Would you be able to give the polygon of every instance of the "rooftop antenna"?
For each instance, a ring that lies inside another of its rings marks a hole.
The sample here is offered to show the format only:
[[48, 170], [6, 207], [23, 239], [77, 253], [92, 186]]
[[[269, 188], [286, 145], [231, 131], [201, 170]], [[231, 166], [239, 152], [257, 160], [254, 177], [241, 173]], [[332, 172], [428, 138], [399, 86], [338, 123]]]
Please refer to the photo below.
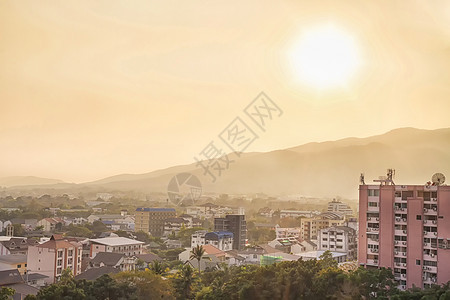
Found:
[[445, 177], [444, 174], [440, 173], [435, 173], [432, 177], [432, 182], [434, 186], [436, 186], [443, 185], [445, 181]]
[[365, 185], [365, 180], [364, 173], [360, 173], [360, 183], [361, 185]]
[[393, 183], [393, 178], [395, 175], [395, 169], [388, 169], [387, 172], [387, 180], [393, 185], [395, 185], [394, 181]]
[[380, 182], [380, 185], [395, 185], [394, 180], [393, 182], [393, 178], [395, 175], [395, 169], [390, 169], [392, 168], [388, 169], [387, 170], [387, 175], [385, 176], [379, 176], [379, 179], [375, 180], [372, 181], [376, 182]]

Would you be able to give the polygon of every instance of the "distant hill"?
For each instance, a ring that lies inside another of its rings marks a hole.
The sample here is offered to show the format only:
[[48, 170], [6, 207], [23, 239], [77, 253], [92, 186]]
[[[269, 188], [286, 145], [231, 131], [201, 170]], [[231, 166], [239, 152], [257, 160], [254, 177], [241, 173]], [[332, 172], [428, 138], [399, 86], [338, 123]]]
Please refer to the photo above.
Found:
[[434, 172], [441, 172], [450, 176], [450, 128], [434, 130], [423, 130], [411, 128], [400, 128], [381, 135], [364, 138], [348, 138], [340, 140], [318, 143], [310, 143], [292, 148], [264, 153], [252, 153], [244, 155], [240, 158], [233, 156], [234, 161], [215, 183], [210, 182], [209, 178], [202, 175], [202, 171], [193, 164], [173, 167], [144, 174], [134, 175], [120, 175], [87, 184], [97, 185], [107, 189], [126, 190], [138, 190], [144, 192], [164, 192], [171, 177], [180, 172], [189, 172], [199, 176], [205, 191], [221, 193], [250, 193], [261, 192], [272, 195], [289, 194], [300, 194], [312, 196], [340, 196], [356, 198], [360, 173], [364, 171], [367, 183], [381, 175], [385, 175], [386, 169], [391, 167], [397, 170], [396, 181], [400, 183], [421, 184], [429, 180]]
[[11, 176], [13, 177], [8, 177], [0, 178], [0, 186], [6, 187], [21, 186], [25, 186], [46, 185], [50, 185], [54, 184], [63, 183], [63, 181], [62, 180], [54, 179], [43, 178], [31, 176]]
[[[317, 197], [333, 197], [338, 195], [344, 197], [357, 198], [360, 172], [365, 173], [366, 184], [386, 173], [386, 168], [393, 168], [397, 171], [395, 182], [399, 184], [422, 184], [431, 179], [432, 173], [439, 172], [446, 174], [450, 182], [450, 128], [434, 130], [425, 130], [410, 128], [403, 128], [390, 131], [384, 134], [365, 138], [348, 138], [340, 140], [317, 143], [310, 143], [291, 148], [263, 153], [246, 153], [239, 158], [233, 154], [229, 156], [234, 160], [229, 169], [224, 171], [214, 184], [208, 177], [202, 175], [203, 171], [193, 164], [176, 166], [143, 174], [123, 174], [75, 186], [78, 188], [98, 189], [104, 191], [128, 191], [132, 190], [146, 193], [167, 192], [167, 184], [173, 176], [182, 172], [190, 172], [199, 177], [205, 192], [237, 194], [264, 193], [271, 195], [281, 195], [298, 194]], [[58, 184], [54, 188], [65, 188], [66, 185]], [[4, 185], [0, 179], [0, 185]], [[51, 184], [48, 180], [45, 184]]]

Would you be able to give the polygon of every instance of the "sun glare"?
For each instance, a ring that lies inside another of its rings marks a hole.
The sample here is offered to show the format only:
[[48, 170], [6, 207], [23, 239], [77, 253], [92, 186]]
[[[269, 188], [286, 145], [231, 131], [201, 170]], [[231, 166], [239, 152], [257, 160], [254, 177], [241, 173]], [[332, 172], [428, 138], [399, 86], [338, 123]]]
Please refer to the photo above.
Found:
[[334, 26], [326, 26], [315, 28], [305, 32], [300, 38], [298, 42], [294, 44], [290, 53], [290, 64], [293, 69], [294, 77], [304, 83], [318, 89], [326, 89], [346, 86], [349, 81], [356, 71], [360, 64], [358, 48], [353, 39], [348, 33], [339, 29]]

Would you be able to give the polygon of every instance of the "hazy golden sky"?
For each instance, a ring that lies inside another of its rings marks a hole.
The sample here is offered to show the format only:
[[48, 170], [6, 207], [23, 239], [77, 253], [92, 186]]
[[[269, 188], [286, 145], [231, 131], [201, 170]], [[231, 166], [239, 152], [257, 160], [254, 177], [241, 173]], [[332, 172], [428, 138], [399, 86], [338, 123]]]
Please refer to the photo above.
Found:
[[[289, 147], [312, 141], [332, 140], [352, 136], [367, 136], [406, 126], [430, 129], [450, 127], [450, 1], [171, 1], [39, 1], [1, 0], [0, 9], [0, 176], [25, 175], [43, 176], [77, 182], [92, 180], [120, 173], [141, 173], [178, 164], [191, 163], [197, 154], [225, 128], [260, 91], [265, 91], [284, 111], [283, 116], [271, 123], [268, 130], [251, 147], [250, 151], [264, 151]], [[293, 46], [304, 32], [324, 24], [333, 24], [351, 36], [358, 47], [361, 59], [361, 66], [345, 88], [318, 90], [298, 81], [289, 58]]]

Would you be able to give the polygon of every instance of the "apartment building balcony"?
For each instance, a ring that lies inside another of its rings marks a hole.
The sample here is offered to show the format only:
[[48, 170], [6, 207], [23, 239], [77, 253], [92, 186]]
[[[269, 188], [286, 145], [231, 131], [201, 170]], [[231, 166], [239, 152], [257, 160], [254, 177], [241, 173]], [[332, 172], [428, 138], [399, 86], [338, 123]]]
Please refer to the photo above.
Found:
[[397, 229], [396, 229], [394, 233], [396, 235], [400, 236], [407, 235], [407, 230]]
[[401, 285], [397, 286], [398, 289], [404, 291], [406, 290], [406, 285]]
[[367, 212], [374, 212], [379, 213], [379, 206], [370, 206], [367, 208]]
[[367, 240], [368, 244], [369, 245], [379, 245], [379, 240], [377, 239], [370, 238]]
[[428, 204], [432, 204], [437, 203], [437, 198], [433, 197], [429, 198], [431, 197], [426, 197], [428, 198], [424, 198], [424, 203]]
[[437, 236], [437, 232], [425, 231], [424, 232], [424, 237], [427, 238], [436, 238]]
[[437, 226], [438, 222], [437, 220], [423, 220], [424, 225], [431, 226]]
[[437, 267], [435, 266], [424, 266], [422, 267], [423, 271], [425, 271], [429, 273], [437, 274]]
[[425, 252], [423, 255], [423, 259], [425, 260], [432, 261], [437, 261], [437, 255], [433, 253], [429, 253]]
[[435, 284], [437, 281], [437, 277], [433, 276], [428, 276], [424, 275], [423, 278], [423, 283], [426, 284]]
[[367, 265], [378, 266], [378, 260], [372, 259], [367, 259], [367, 263], [366, 263]]
[[379, 253], [379, 249], [377, 248], [370, 248], [369, 247], [368, 252], [373, 253]]
[[394, 251], [394, 256], [399, 257], [404, 257], [402, 258], [406, 257], [407, 253], [402, 251]]
[[367, 220], [368, 224], [369, 222], [372, 223], [377, 223], [378, 225], [379, 221], [379, 217], [368, 217]]
[[400, 212], [405, 212], [405, 213], [407, 212], [407, 208], [396, 206], [394, 208], [395, 211]]
[[407, 220], [406, 218], [396, 217], [395, 218], [395, 223], [398, 224], [405, 224], [406, 226]]
[[379, 232], [379, 228], [368, 227], [366, 232], [369, 233], [374, 234], [378, 234]]
[[401, 245], [406, 246], [407, 244], [407, 242], [405, 241], [401, 241], [395, 240], [394, 243], [396, 245]]
[[404, 263], [397, 262], [394, 264], [396, 268], [403, 268], [401, 269], [405, 268], [406, 270], [407, 265], [408, 264]]
[[406, 273], [400, 273], [396, 272], [398, 273], [394, 273], [394, 276], [395, 280], [399, 281], [402, 280], [406, 280]]
[[432, 207], [434, 208], [424, 208], [423, 211], [425, 215], [431, 215], [433, 216], [437, 215], [437, 207]]

